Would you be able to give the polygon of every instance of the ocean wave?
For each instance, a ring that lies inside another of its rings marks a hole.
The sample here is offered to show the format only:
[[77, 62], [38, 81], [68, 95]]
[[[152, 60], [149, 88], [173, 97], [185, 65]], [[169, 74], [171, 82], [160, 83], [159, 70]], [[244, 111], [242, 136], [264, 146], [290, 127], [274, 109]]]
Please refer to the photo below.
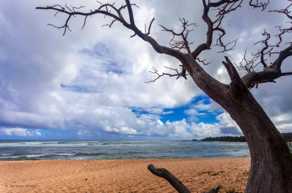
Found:
[[21, 141], [22, 142], [0, 142], [0, 160], [46, 160], [44, 159], [53, 160], [59, 160], [63, 159], [67, 160], [77, 160], [116, 159], [128, 159], [161, 158], [173, 158], [196, 157], [212, 157], [229, 156], [233, 157], [249, 155], [248, 149], [245, 143], [219, 143], [214, 142], [210, 143], [206, 142], [178, 141], [29, 141], [25, 142]]
[[99, 145], [103, 144], [99, 142], [76, 141], [78, 142], [66, 141], [46, 141], [44, 142], [3, 142], [1, 143], [0, 141], [0, 147], [51, 147], [62, 147], [67, 146], [72, 147], [89, 146], [95, 145]]
[[47, 154], [43, 153], [45, 154], [26, 154], [28, 155], [20, 154], [22, 155], [16, 154], [12, 155], [6, 154], [1, 154], [0, 156], [0, 160], [34, 160], [51, 159], [62, 158], [71, 157], [75, 155], [73, 154], [68, 153], [52, 154]]

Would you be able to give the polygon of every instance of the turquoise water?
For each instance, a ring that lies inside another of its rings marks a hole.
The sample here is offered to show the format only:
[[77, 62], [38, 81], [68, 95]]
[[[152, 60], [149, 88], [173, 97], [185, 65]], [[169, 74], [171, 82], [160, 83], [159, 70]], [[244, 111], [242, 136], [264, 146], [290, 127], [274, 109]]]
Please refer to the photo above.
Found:
[[158, 158], [181, 158], [204, 157], [235, 157], [248, 156], [249, 154], [246, 143], [213, 142], [180, 141], [29, 141], [25, 142], [0, 142], [0, 160], [58, 160], [62, 159], [71, 160], [87, 160], [110, 159], [135, 159]]

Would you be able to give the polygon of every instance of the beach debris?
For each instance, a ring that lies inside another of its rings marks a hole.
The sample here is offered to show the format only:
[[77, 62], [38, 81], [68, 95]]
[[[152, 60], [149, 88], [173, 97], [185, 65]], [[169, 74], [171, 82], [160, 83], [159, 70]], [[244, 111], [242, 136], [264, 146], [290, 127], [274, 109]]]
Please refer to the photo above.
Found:
[[191, 193], [191, 191], [176, 177], [170, 172], [167, 169], [163, 168], [156, 168], [153, 164], [149, 164], [151, 165], [148, 165], [148, 170], [153, 174], [159, 177], [161, 177], [168, 181], [173, 188], [175, 188], [178, 193]]
[[[174, 188], [175, 188], [178, 193], [191, 193], [191, 192], [178, 178], [174, 176], [171, 172], [164, 168], [156, 168], [153, 164], [149, 164], [151, 165], [148, 165], [148, 170], [153, 174], [159, 177], [163, 178], [170, 183], [170, 185]], [[204, 193], [219, 193], [219, 191], [221, 188], [221, 186], [219, 185], [207, 192]]]

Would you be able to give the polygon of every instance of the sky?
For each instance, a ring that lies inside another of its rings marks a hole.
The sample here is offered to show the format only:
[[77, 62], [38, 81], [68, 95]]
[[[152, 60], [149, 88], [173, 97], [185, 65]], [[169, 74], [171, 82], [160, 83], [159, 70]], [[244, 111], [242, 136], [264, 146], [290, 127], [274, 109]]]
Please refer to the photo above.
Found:
[[[108, 21], [100, 16], [89, 18], [86, 27], [81, 30], [82, 18], [74, 18], [70, 24], [73, 31], [62, 37], [62, 32], [47, 25], [51, 23], [58, 25], [63, 24], [64, 18], [60, 13], [55, 17], [53, 12], [35, 10], [36, 6], [59, 4], [68, 4], [77, 6], [84, 5], [84, 11], [98, 6], [95, 0], [29, 0], [22, 1], [12, 0], [0, 0], [0, 140], [19, 139], [23, 140], [30, 139], [38, 140], [49, 139], [152, 139], [156, 138], [171, 139], [188, 139], [227, 135], [241, 135], [240, 130], [227, 113], [202, 92], [191, 80], [163, 78], [153, 83], [145, 83], [153, 79], [153, 75], [149, 71], [156, 69], [160, 71], [167, 71], [166, 67], [175, 67], [180, 65], [175, 59], [155, 53], [150, 46], [138, 38], [129, 38], [132, 34], [121, 26], [117, 24], [110, 29], [102, 26]], [[200, 1], [186, 0], [135, 0], [139, 7], [134, 9], [137, 25], [142, 28], [154, 17], [156, 18], [151, 35], [162, 44], [166, 45], [171, 37], [159, 28], [159, 23], [179, 30], [179, 18], [183, 17], [197, 24], [190, 37], [194, 42], [194, 46], [199, 44], [204, 38], [206, 28], [200, 19], [202, 7]], [[268, 14], [243, 6], [239, 11], [226, 18], [224, 25], [228, 32], [228, 39], [238, 39], [238, 45], [231, 53], [227, 53], [235, 63], [239, 61], [247, 48], [251, 50], [256, 49], [254, 43], [262, 38], [263, 29], [273, 30], [275, 26], [280, 24], [287, 25], [285, 19], [274, 14]], [[277, 84], [265, 84], [252, 91], [255, 96], [281, 132], [292, 132], [292, 117], [291, 78], [286, 77], [277, 81]], [[211, 63], [205, 69], [216, 78], [225, 83], [230, 82], [222, 63], [223, 55], [216, 52], [215, 48], [203, 56]], [[285, 6], [285, 1], [274, 1], [270, 6], [281, 7]], [[287, 60], [282, 69], [292, 70], [292, 67]]]

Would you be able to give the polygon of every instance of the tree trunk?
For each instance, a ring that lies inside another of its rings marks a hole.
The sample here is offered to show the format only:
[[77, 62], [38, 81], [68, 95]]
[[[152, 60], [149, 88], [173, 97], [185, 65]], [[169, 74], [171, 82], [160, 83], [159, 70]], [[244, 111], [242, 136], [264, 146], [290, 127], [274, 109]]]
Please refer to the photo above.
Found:
[[199, 65], [194, 62], [194, 65], [189, 65], [188, 71], [195, 83], [209, 96], [226, 110], [241, 129], [247, 141], [250, 152], [251, 160], [251, 165], [248, 182], [246, 189], [246, 193], [292, 193], [292, 158], [287, 144], [273, 123], [244, 84], [238, 74], [231, 62], [227, 58], [227, 62], [225, 65], [228, 71], [231, 81], [230, 85], [224, 85], [208, 75]]
[[275, 126], [267, 115], [248, 90], [247, 94], [235, 100], [234, 97], [229, 97], [233, 100], [231, 100], [223, 106], [230, 114], [233, 119], [234, 119], [241, 129], [248, 143], [251, 157], [251, 165], [248, 183], [246, 189], [246, 193], [292, 193], [292, 158], [288, 146]]

